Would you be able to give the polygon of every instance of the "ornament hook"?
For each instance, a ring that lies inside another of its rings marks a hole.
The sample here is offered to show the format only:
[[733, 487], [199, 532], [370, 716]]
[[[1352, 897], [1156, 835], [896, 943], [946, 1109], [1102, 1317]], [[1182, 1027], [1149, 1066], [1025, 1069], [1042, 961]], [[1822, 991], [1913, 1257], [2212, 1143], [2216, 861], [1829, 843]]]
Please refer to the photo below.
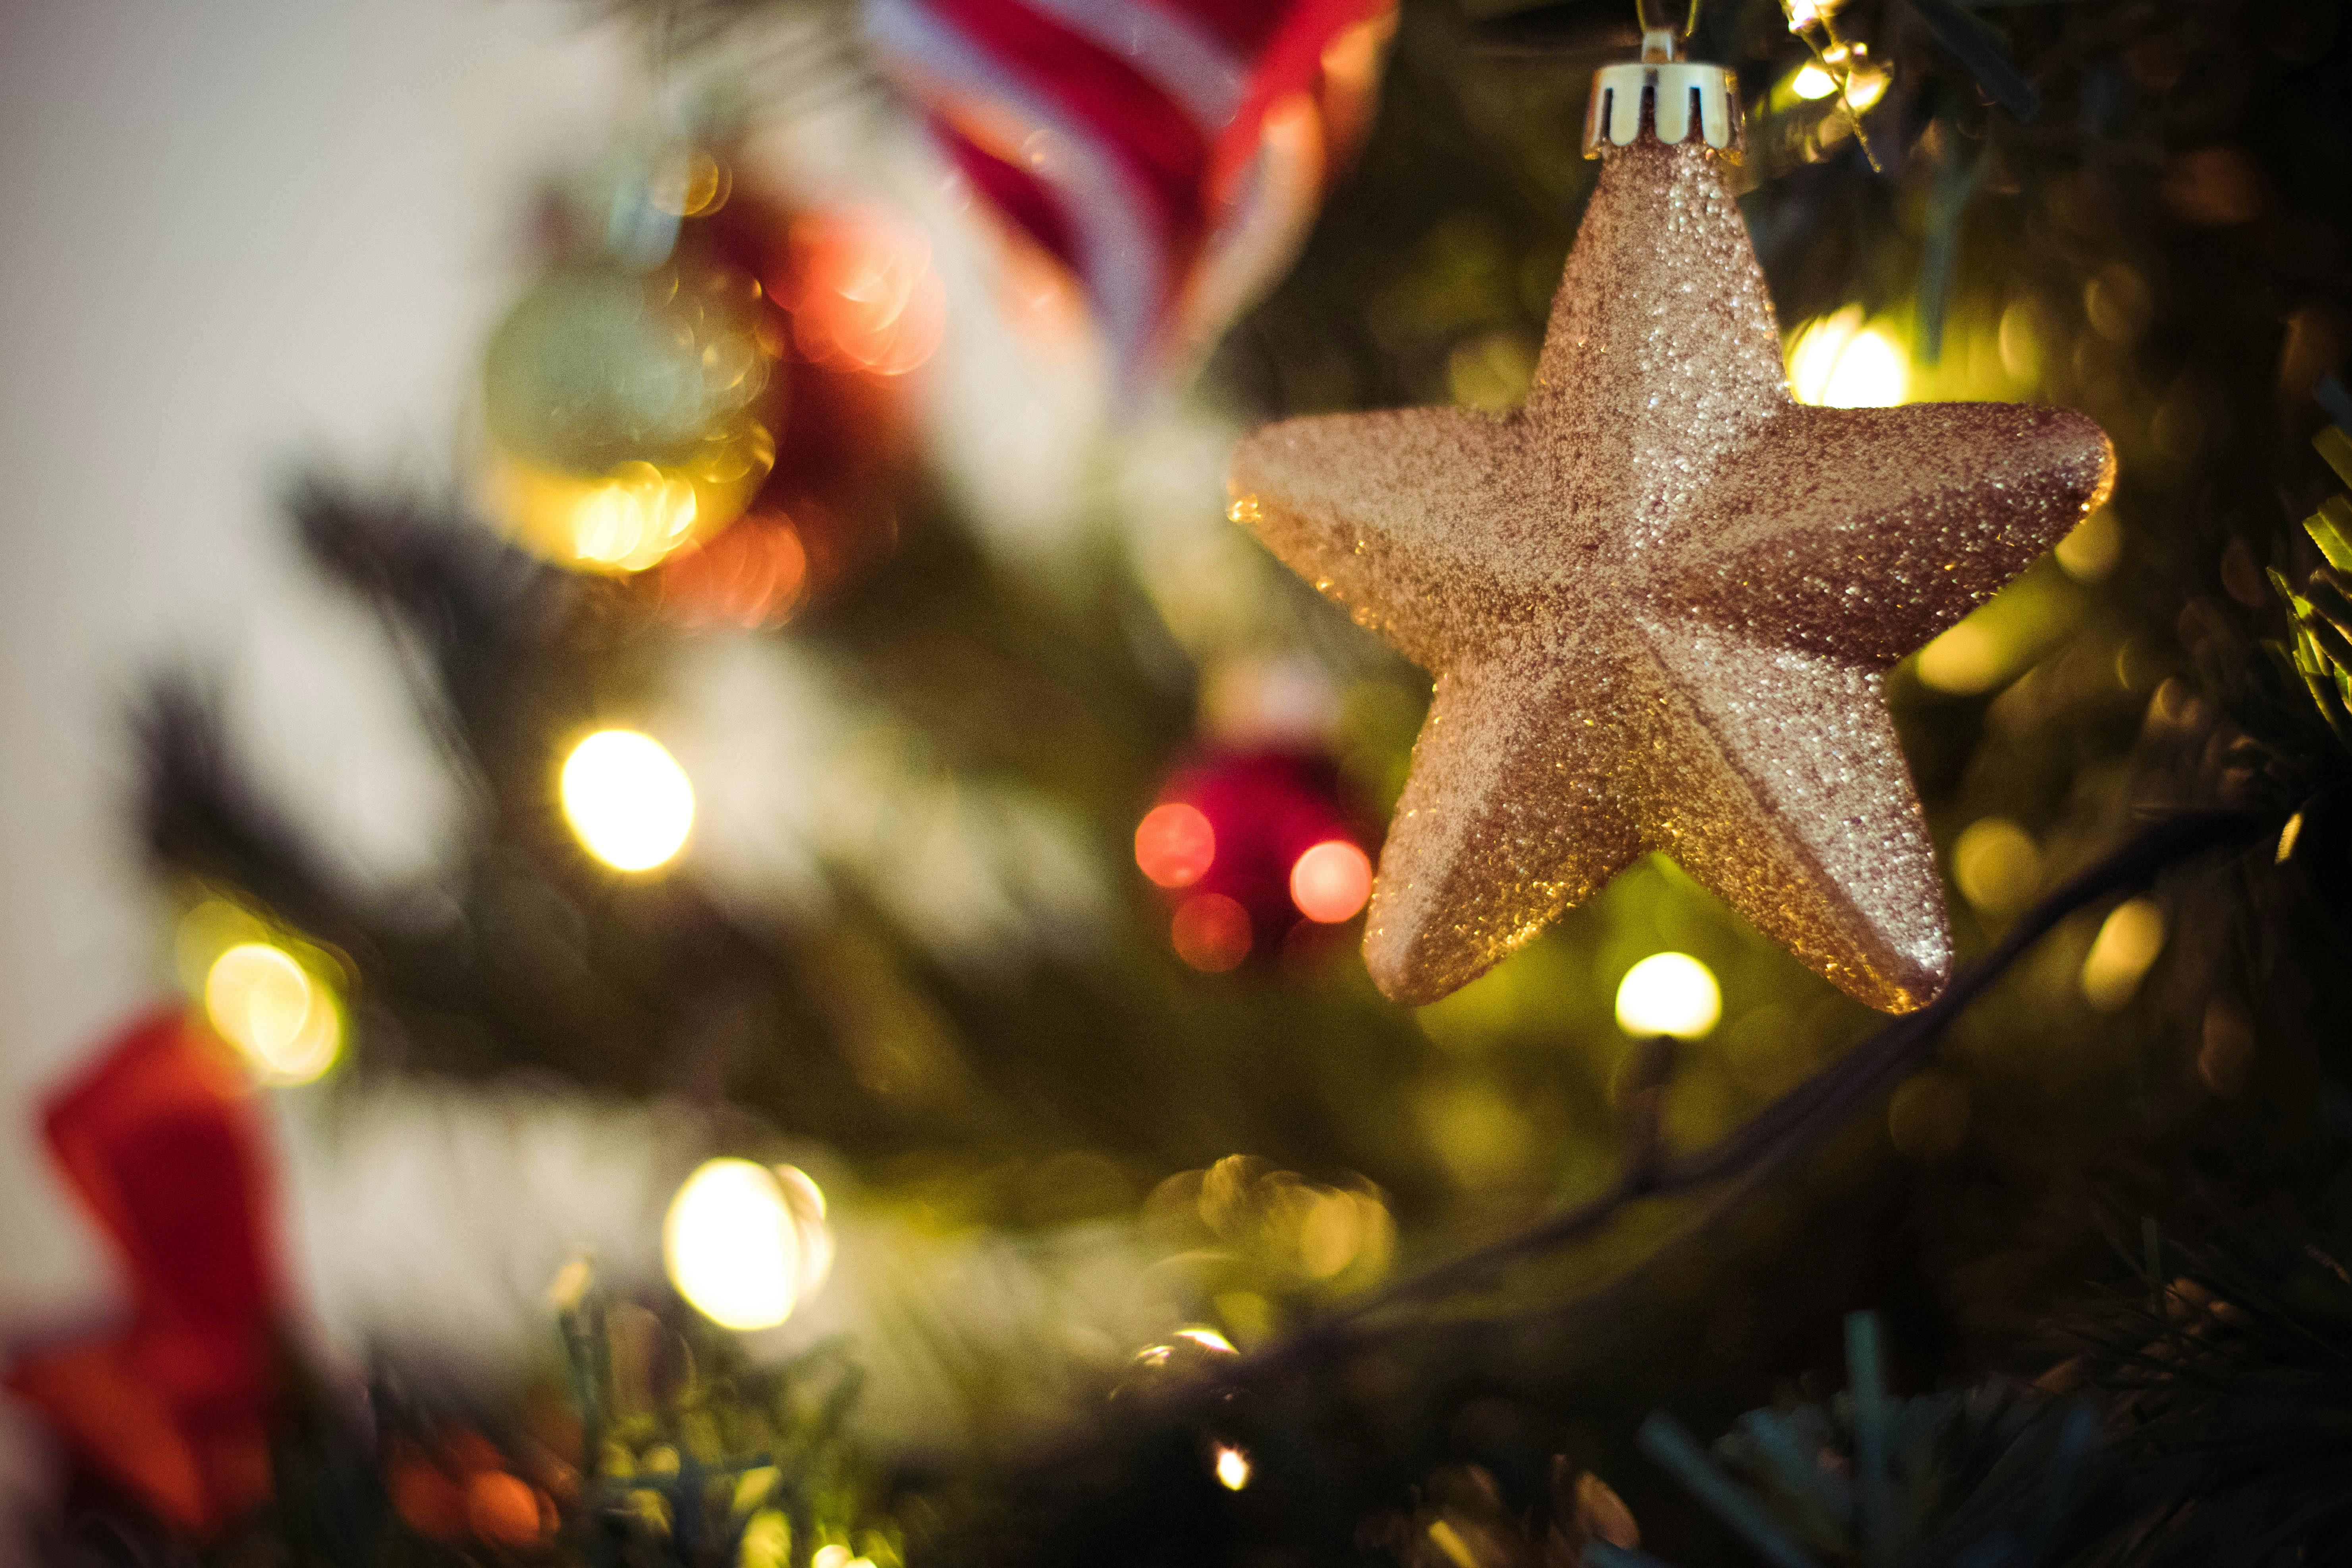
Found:
[[1691, 0], [1678, 21], [1673, 0], [1634, 0], [1642, 36], [1641, 62], [1645, 63], [1672, 63], [1680, 58], [1680, 44], [1695, 30], [1698, 15], [1699, 0]]

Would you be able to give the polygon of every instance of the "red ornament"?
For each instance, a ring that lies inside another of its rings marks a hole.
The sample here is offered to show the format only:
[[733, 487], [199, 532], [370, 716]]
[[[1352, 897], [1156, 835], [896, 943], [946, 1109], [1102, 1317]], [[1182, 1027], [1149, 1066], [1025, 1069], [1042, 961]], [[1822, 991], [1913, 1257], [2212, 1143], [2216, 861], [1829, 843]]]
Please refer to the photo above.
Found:
[[1212, 753], [1173, 773], [1136, 834], [1136, 860], [1146, 876], [1172, 895], [1171, 942], [1184, 961], [1203, 971], [1219, 972], [1281, 951], [1302, 929], [1344, 922], [1360, 911], [1370, 889], [1371, 862], [1363, 828], [1343, 801], [1337, 769], [1327, 757], [1307, 751], [1272, 748]]
[[267, 1437], [276, 1391], [276, 1347], [284, 1296], [274, 1234], [272, 1160], [226, 1052], [173, 1008], [151, 1014], [117, 1039], [90, 1069], [51, 1099], [44, 1126], [58, 1168], [123, 1256], [131, 1306], [129, 1326], [118, 1331], [17, 1354], [7, 1375], [9, 1388], [45, 1414], [83, 1459], [178, 1530], [205, 1535], [268, 1498], [272, 1483]]

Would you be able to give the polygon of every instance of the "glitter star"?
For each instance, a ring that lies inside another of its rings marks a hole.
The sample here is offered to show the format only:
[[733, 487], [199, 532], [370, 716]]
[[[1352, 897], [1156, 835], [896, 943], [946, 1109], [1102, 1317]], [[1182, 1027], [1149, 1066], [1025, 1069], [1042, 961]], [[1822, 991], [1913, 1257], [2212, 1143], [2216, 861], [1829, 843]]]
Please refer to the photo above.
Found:
[[1952, 946], [1931, 844], [1883, 698], [1884, 671], [2008, 582], [2104, 499], [2113, 478], [2110, 445], [2087, 417], [2057, 408], [1975, 403], [1832, 410], [1793, 402], [1765, 282], [1716, 154], [1696, 142], [1665, 146], [1647, 134], [1610, 148], [1562, 280], [1527, 406], [1501, 420], [1446, 408], [1322, 416], [1281, 422], [1244, 440], [1233, 462], [1233, 514], [1294, 569], [1436, 677], [1432, 705], [1381, 858], [1364, 942], [1370, 974], [1392, 999], [1425, 1004], [1475, 978], [1648, 850], [1663, 851], [1800, 960], [1861, 1000], [1890, 1012], [1920, 1007], [1948, 981]]

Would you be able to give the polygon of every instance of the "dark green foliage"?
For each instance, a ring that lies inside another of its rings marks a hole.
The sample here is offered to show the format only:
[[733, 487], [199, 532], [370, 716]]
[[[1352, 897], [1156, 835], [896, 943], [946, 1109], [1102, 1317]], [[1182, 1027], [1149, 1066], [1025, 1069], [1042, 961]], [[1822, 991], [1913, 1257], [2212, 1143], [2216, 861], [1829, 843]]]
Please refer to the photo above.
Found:
[[2352, 1551], [2352, 1277], [2339, 1259], [2352, 1255], [2340, 1177], [2305, 1204], [2274, 1203], [2254, 1212], [2204, 1215], [2203, 1240], [2158, 1239], [2152, 1225], [2142, 1270], [2101, 1299], [2078, 1329], [2084, 1346], [2074, 1386], [2109, 1405], [2122, 1468], [2105, 1506], [2126, 1521], [2107, 1560], [2164, 1568], [2247, 1568], [2343, 1562]]
[[[1876, 1319], [1858, 1313], [1847, 1321], [1850, 1388], [1832, 1401], [1750, 1411], [1706, 1455], [1670, 1416], [1654, 1414], [1642, 1430], [1642, 1446], [1757, 1556], [1779, 1568], [2028, 1568], [2068, 1560], [2064, 1529], [2095, 1458], [2097, 1415], [2087, 1405], [2057, 1400], [2028, 1388], [1993, 1385], [1904, 1399], [1885, 1389]], [[1651, 1560], [1601, 1542], [1585, 1548], [1592, 1568], [1635, 1568]]]

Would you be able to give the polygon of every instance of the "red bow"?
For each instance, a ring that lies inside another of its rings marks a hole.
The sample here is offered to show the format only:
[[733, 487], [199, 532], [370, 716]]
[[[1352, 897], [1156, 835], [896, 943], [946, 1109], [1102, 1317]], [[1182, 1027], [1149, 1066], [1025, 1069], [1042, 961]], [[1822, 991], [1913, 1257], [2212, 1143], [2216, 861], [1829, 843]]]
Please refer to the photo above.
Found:
[[49, 1100], [44, 1128], [59, 1169], [121, 1252], [129, 1275], [131, 1321], [121, 1331], [19, 1354], [9, 1371], [8, 1386], [44, 1413], [85, 1460], [180, 1530], [206, 1534], [269, 1497], [268, 1420], [277, 1387], [276, 1351], [282, 1292], [274, 1237], [271, 1164], [266, 1142], [226, 1049], [175, 1008], [151, 1014], [117, 1039], [95, 1066]]

